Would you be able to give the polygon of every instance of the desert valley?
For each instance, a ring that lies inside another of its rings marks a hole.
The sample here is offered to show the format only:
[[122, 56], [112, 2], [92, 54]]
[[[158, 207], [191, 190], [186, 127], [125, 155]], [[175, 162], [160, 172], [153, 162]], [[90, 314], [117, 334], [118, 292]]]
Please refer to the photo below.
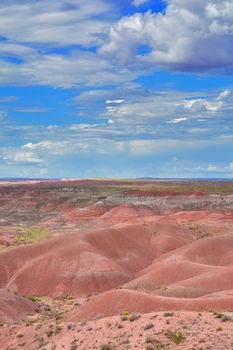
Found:
[[0, 0], [0, 295], [0, 350], [233, 350], [233, 0]]
[[108, 180], [86, 180], [2, 181], [0, 185], [0, 212], [1, 216], [0, 255], [0, 323], [0, 348], [5, 350], [22, 349], [32, 350], [77, 349], [97, 349], [101, 350], [140, 349], [152, 350], [161, 349], [233, 349], [233, 182], [223, 181]]

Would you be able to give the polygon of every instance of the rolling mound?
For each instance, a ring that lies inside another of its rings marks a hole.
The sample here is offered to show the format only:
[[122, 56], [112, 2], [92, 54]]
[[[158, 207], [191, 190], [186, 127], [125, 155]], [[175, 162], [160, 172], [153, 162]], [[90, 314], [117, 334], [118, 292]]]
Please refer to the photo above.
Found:
[[224, 310], [233, 308], [233, 297], [227, 297], [197, 298], [173, 298], [150, 295], [146, 293], [126, 290], [113, 290], [101, 294], [95, 297], [90, 301], [82, 306], [77, 310], [72, 311], [67, 318], [68, 321], [73, 321], [91, 318], [94, 318], [98, 315], [108, 316], [119, 315], [126, 310], [131, 313], [133, 312], [144, 313], [154, 312], [168, 310], [204, 311], [208, 311], [210, 309], [215, 309]]
[[102, 228], [74, 232], [50, 238], [39, 243], [19, 246], [0, 253], [0, 287], [16, 291], [23, 295], [33, 295], [54, 297], [75, 296], [92, 296], [93, 298], [71, 314], [70, 319], [77, 319], [93, 316], [99, 313], [109, 316], [119, 313], [126, 308], [130, 311], [149, 312], [156, 310], [207, 310], [211, 308], [228, 309], [233, 307], [233, 237], [232, 233], [233, 221], [232, 213], [210, 212], [182, 212], [154, 215], [153, 210], [145, 206], [125, 205], [112, 208], [104, 205], [95, 205], [77, 209], [63, 209], [69, 222], [93, 219], [92, 227], [101, 223]]
[[0, 253], [0, 285], [20, 292], [25, 295], [45, 295], [54, 296], [71, 294], [76, 296], [99, 293], [116, 287], [134, 279], [139, 271], [150, 265], [156, 257], [193, 241], [193, 234], [187, 235], [187, 229], [178, 229], [172, 226], [151, 221], [147, 222], [144, 219], [135, 223], [121, 224], [88, 232], [65, 235], [49, 239], [40, 243], [19, 247]]
[[117, 180], [98, 179], [51, 181], [8, 181], [0, 184], [0, 333], [0, 349], [106, 349], [154, 349], [206, 349], [220, 350], [233, 348], [233, 183], [214, 181]]
[[18, 294], [12, 293], [4, 289], [0, 289], [0, 322], [15, 322], [21, 320], [27, 315], [31, 313], [32, 314], [34, 313], [37, 305], [29, 300], [24, 298]]
[[101, 229], [81, 234], [66, 235], [50, 239], [40, 243], [20, 247], [4, 252], [0, 253], [0, 283], [2, 287], [7, 287], [20, 292], [25, 295], [50, 295], [50, 296], [71, 294], [78, 295], [93, 293], [98, 293], [115, 287], [133, 278], [137, 271], [143, 268], [151, 263], [153, 259], [153, 252], [151, 248], [151, 232], [142, 225], [136, 224], [134, 225], [122, 225], [115, 228], [111, 228]]
[[118, 223], [133, 220], [137, 218], [145, 217], [154, 215], [154, 211], [146, 206], [140, 205], [124, 204], [126, 205], [121, 205], [113, 208], [101, 216], [101, 219], [108, 223]]
[[220, 227], [222, 229], [224, 228], [225, 224], [231, 224], [232, 226], [233, 218], [233, 211], [218, 211], [210, 210], [212, 211], [202, 210], [194, 210], [192, 211], [188, 210], [186, 211], [176, 211], [164, 216], [166, 220], [167, 223], [180, 224], [186, 223], [191, 225], [192, 224], [199, 224], [199, 225]]
[[233, 237], [231, 233], [223, 236], [209, 237], [204, 239], [200, 239], [173, 250], [164, 255], [160, 255], [152, 264], [138, 274], [137, 278], [124, 285], [124, 288], [175, 298], [199, 298], [222, 290], [233, 289]]
[[109, 206], [105, 205], [99, 205], [92, 205], [86, 206], [82, 208], [68, 208], [60, 207], [61, 213], [63, 219], [69, 222], [76, 222], [89, 221], [99, 217], [109, 210]]

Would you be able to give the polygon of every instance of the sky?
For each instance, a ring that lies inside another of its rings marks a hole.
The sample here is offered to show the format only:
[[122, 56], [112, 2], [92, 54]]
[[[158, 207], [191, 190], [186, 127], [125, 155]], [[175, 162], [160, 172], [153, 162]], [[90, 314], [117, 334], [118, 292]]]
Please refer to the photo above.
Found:
[[63, 178], [107, 177], [116, 178], [157, 177], [162, 178], [233, 178], [233, 4], [232, 0], [36, 0], [0, 0], [0, 177]]

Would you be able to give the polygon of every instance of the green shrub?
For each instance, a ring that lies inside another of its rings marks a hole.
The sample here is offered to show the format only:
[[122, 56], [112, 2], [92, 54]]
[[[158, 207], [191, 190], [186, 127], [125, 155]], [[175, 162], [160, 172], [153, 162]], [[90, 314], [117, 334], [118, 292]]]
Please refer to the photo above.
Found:
[[165, 334], [168, 338], [177, 344], [178, 344], [185, 339], [183, 335], [180, 331], [175, 331], [175, 332], [168, 330]]
[[155, 326], [151, 323], [149, 323], [145, 325], [144, 330], [148, 330], [154, 327]]
[[103, 350], [113, 350], [112, 346], [108, 344], [103, 344], [105, 345], [102, 345], [100, 349]]

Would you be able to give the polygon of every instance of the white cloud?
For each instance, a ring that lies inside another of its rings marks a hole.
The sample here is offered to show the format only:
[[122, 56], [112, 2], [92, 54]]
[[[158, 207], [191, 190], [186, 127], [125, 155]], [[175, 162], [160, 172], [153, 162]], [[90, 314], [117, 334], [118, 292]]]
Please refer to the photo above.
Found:
[[44, 160], [38, 157], [32, 152], [25, 151], [20, 149], [12, 150], [14, 149], [8, 149], [10, 150], [6, 150], [4, 156], [1, 158], [6, 161], [7, 161], [8, 164], [40, 164], [44, 163]]
[[221, 110], [226, 106], [229, 101], [227, 101], [231, 96], [231, 90], [227, 89], [223, 91], [217, 96], [206, 98], [199, 98], [189, 99], [185, 100], [180, 103], [177, 104], [177, 110], [180, 111], [187, 111], [195, 114], [197, 113], [206, 112], [210, 112], [215, 113]]
[[108, 22], [106, 20], [107, 16], [112, 9], [112, 5], [102, 0], [91, 0], [87, 1], [73, 0], [59, 0], [53, 1], [47, 0], [19, 2], [16, 0], [8, 3], [4, 2], [0, 6], [0, 30], [1, 34], [13, 41], [28, 43], [36, 43], [60, 46], [69, 45], [90, 45], [96, 42], [99, 33], [101, 33]]
[[184, 104], [184, 109], [186, 109], [194, 113], [205, 111], [210, 111], [215, 112], [219, 110], [222, 106], [222, 102], [209, 101], [204, 99], [191, 99], [193, 100], [188, 100], [184, 101], [183, 106]]
[[233, 170], [233, 162], [231, 162], [229, 166], [229, 169], [232, 170]]
[[126, 100], [122, 99], [118, 99], [120, 100], [106, 100], [106, 104], [120, 104], [124, 102]]
[[221, 92], [217, 98], [217, 100], [223, 100], [227, 98], [231, 95], [231, 90], [227, 89], [225, 89], [225, 90]]
[[74, 86], [83, 85], [93, 86], [124, 83], [136, 77], [135, 73], [123, 68], [115, 70], [113, 65], [106, 59], [96, 57], [96, 53], [86, 52], [76, 52], [69, 56], [52, 54], [48, 55], [39, 55], [35, 58], [31, 59], [30, 58], [25, 62], [21, 64], [16, 64], [0, 61], [0, 84], [9, 85], [45, 85], [54, 87], [69, 88]]
[[49, 152], [49, 154], [57, 155], [61, 155], [67, 153], [67, 146], [68, 148], [71, 144], [71, 142], [65, 141], [56, 142], [56, 141], [45, 140], [38, 143], [34, 143], [30, 142], [22, 146], [22, 149], [30, 150], [33, 152], [37, 152], [37, 154], [43, 154], [43, 155], [47, 152]]
[[88, 48], [97, 46], [101, 43], [105, 28], [111, 24], [113, 12], [113, 4], [104, 0], [91, 0], [87, 1], [73, 0], [59, 0], [55, 1], [43, 0], [39, 2], [35, 0], [20, 2], [16, 0], [11, 0], [10, 2], [4, 1], [0, 3], [0, 34], [7, 39], [1, 42], [0, 49], [0, 85], [45, 85], [55, 87], [68, 88], [85, 84], [90, 86], [116, 84], [127, 82], [137, 77], [137, 72], [130, 72], [126, 68], [118, 69], [108, 60], [104, 59]]
[[[168, 0], [168, 5], [165, 14], [148, 12], [144, 14], [138, 13], [123, 18], [112, 26], [108, 33], [108, 41], [101, 47], [100, 52], [120, 64], [135, 66], [155, 66], [178, 71], [183, 71], [200, 72], [214, 70], [218, 70], [223, 72], [230, 71], [232, 74], [233, 62], [233, 9], [232, 1], [228, 0], [224, 0], [216, 4], [216, 1], [206, 0], [201, 1]], [[152, 51], [145, 55], [138, 54], [137, 48], [142, 44], [147, 46]]]
[[[177, 124], [188, 120], [192, 121], [193, 120], [205, 122], [204, 116], [210, 118], [219, 117], [220, 113], [225, 113], [226, 117], [231, 110], [233, 103], [233, 98], [219, 100], [219, 94], [202, 97], [200, 97], [200, 92], [198, 98], [196, 98], [194, 93], [191, 94], [192, 97], [185, 98], [184, 94], [173, 91], [165, 91], [167, 92], [149, 93], [145, 96], [136, 96], [125, 101], [123, 105], [108, 106], [107, 110], [112, 113], [111, 118], [112, 120], [115, 115], [116, 120], [125, 120], [131, 118], [137, 120], [151, 122], [151, 120], [160, 119], [167, 120], [166, 123], [171, 124]], [[230, 92], [228, 96], [231, 96]]]
[[[4, 169], [2, 175], [17, 170], [17, 174], [28, 173], [35, 176], [49, 168], [48, 176], [67, 176], [71, 173], [75, 176], [90, 176], [94, 174], [98, 176], [109, 174], [106, 164], [106, 158], [109, 167], [110, 162], [114, 172], [118, 168], [117, 177], [121, 174], [120, 169], [130, 161], [132, 165], [132, 174], [142, 175], [142, 169], [138, 166], [138, 172], [135, 174], [135, 164], [140, 164], [139, 160], [142, 156], [144, 164], [143, 175], [152, 167], [152, 174], [167, 175], [169, 167], [163, 171], [160, 165], [167, 161], [170, 166], [174, 155], [179, 161], [179, 175], [173, 168], [168, 174], [177, 174], [177, 176], [207, 176], [211, 173], [216, 174], [225, 174], [229, 177], [232, 173], [232, 165], [224, 155], [225, 150], [229, 151], [232, 147], [232, 135], [221, 137], [219, 132], [222, 129], [217, 126], [218, 137], [206, 137], [206, 134], [199, 135], [199, 131], [190, 133], [186, 123], [170, 126], [159, 119], [155, 119], [153, 124], [153, 119], [149, 118], [142, 119], [141, 117], [117, 120], [113, 114], [113, 118], [100, 125], [76, 124], [69, 126], [58, 126], [39, 127], [35, 130], [34, 126], [14, 126], [14, 131], [22, 144], [18, 147], [0, 148], [0, 170]], [[222, 163], [215, 165], [212, 155], [216, 152], [223, 154]], [[209, 154], [209, 160], [207, 164], [201, 161], [201, 154]], [[89, 164], [98, 163], [98, 169], [94, 170]], [[192, 119], [187, 123], [190, 127], [191, 122], [195, 125]], [[12, 129], [8, 128], [5, 132], [10, 133]], [[185, 158], [189, 166], [185, 167]], [[192, 160], [188, 158], [192, 153]], [[78, 169], [81, 163], [82, 170]], [[67, 170], [65, 164], [69, 164]], [[170, 98], [175, 95], [171, 93]], [[130, 172], [126, 172], [128, 177]], [[23, 137], [19, 137], [22, 133]]]
[[183, 122], [187, 120], [187, 118], [183, 117], [181, 118], [177, 118], [167, 121], [168, 124], [177, 124]]
[[209, 166], [208, 164], [207, 171], [209, 172], [213, 172], [217, 171], [217, 167], [214, 165], [210, 164]]
[[20, 44], [8, 42], [1, 42], [0, 49], [0, 53], [1, 57], [9, 57], [9, 55], [21, 58], [21, 59], [30, 58], [36, 58], [38, 55], [37, 51], [34, 49], [28, 46]]
[[133, 3], [133, 6], [137, 7], [142, 5], [150, 1], [151, 0], [133, 0], [132, 5]]
[[[158, 67], [179, 71], [205, 71], [209, 69], [232, 72], [233, 68], [233, 33], [232, 24], [233, 18], [231, 1], [226, 0], [222, 1], [221, 6], [210, 0], [197, 1], [169, 0], [166, 12], [157, 14], [151, 11], [123, 17], [113, 25], [113, 4], [104, 0], [92, 0], [84, 2], [79, 0], [60, 0], [53, 2], [48, 0], [20, 2], [16, 0], [4, 1], [0, 4], [0, 33], [8, 39], [1, 42], [0, 51], [1, 58], [0, 67], [0, 84], [9, 85], [45, 85], [55, 87], [68, 88], [82, 85], [91, 86], [115, 84], [127, 84], [145, 73]], [[221, 95], [214, 105], [206, 105], [197, 101], [193, 108], [201, 108], [214, 111], [218, 109], [219, 103], [229, 96]], [[138, 50], [142, 44], [148, 47], [148, 54], [141, 54]], [[67, 48], [66, 53], [62, 54], [55, 53], [58, 47]], [[97, 53], [85, 50], [91, 47], [97, 48]], [[113, 101], [122, 100], [119, 95], [108, 100]], [[142, 0], [136, 0], [135, 4], [139, 4]], [[20, 60], [14, 65], [15, 58]]]
[[116, 112], [117, 111], [117, 107], [109, 106], [106, 107], [107, 111], [107, 112], [112, 113], [112, 112]]

